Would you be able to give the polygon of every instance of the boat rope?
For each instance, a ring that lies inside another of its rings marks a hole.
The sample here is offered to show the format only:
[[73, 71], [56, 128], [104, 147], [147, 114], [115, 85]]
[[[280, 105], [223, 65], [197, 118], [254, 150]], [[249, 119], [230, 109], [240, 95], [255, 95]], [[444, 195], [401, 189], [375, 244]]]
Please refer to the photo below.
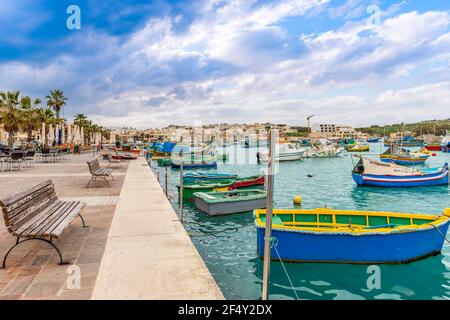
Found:
[[287, 277], [291, 287], [295, 295], [297, 301], [298, 300], [299, 300], [296, 290], [284, 264], [279, 253], [277, 249], [278, 242], [277, 238], [273, 237], [271, 237], [271, 249], [272, 247], [275, 251]]
[[434, 227], [441, 235], [449, 244], [450, 242], [446, 237], [440, 230], [438, 227], [433, 224], [428, 224]]

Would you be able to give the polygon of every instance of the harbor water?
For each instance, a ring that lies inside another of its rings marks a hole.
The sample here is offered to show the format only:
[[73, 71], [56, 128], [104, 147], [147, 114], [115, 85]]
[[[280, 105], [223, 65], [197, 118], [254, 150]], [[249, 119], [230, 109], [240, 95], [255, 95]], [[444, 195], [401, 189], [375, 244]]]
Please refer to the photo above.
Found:
[[[370, 299], [450, 299], [450, 244], [445, 242], [442, 254], [408, 264], [398, 265], [379, 265], [375, 267], [364, 265], [320, 263], [284, 263], [287, 273], [280, 262], [271, 262], [270, 287], [270, 299]], [[294, 195], [300, 195], [303, 200], [301, 208], [327, 207], [331, 208], [376, 211], [391, 211], [395, 212], [441, 214], [444, 208], [450, 208], [450, 192], [448, 186], [394, 189], [382, 188], [356, 187], [350, 172], [356, 160], [347, 153], [338, 158], [312, 159], [280, 163], [275, 177], [274, 208], [294, 208], [293, 199]], [[193, 203], [186, 203], [183, 210], [184, 225], [193, 242], [224, 295], [228, 299], [260, 299], [262, 284], [262, 260], [257, 256], [256, 243], [256, 230], [251, 212], [217, 217], [210, 217], [196, 209]], [[236, 173], [243, 177], [261, 173], [267, 167], [256, 164], [256, 151], [264, 151], [256, 148], [247, 149], [235, 145], [225, 149], [229, 156], [229, 163], [219, 163], [217, 169], [208, 170], [209, 172]], [[167, 169], [168, 181], [168, 196], [175, 210], [179, 213], [179, 205], [176, 185], [180, 181], [179, 170], [169, 168]], [[438, 167], [450, 161], [450, 153], [438, 152], [426, 162], [428, 167]], [[157, 166], [156, 161], [150, 161], [151, 167], [159, 174], [161, 186], [165, 186], [165, 168]], [[370, 157], [378, 158], [376, 154], [387, 149], [377, 144], [371, 144]], [[379, 275], [375, 282], [372, 278]]]

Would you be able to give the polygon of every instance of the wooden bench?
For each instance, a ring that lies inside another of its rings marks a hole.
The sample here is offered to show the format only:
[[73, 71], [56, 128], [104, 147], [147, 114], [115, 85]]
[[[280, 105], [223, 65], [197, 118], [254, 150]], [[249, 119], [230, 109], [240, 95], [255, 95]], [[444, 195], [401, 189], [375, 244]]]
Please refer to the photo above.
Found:
[[30, 240], [41, 240], [51, 245], [58, 252], [60, 259], [60, 263], [65, 264], [60, 251], [53, 242], [53, 239], [58, 239], [63, 232], [77, 215], [82, 219], [83, 227], [87, 227], [83, 218], [80, 213], [86, 203], [79, 201], [62, 201], [57, 198], [52, 180], [48, 180], [0, 200], [0, 206], [2, 210], [6, 228], [13, 236], [17, 237], [17, 241], [9, 250], [6, 254], [3, 261], [3, 268], [5, 268], [6, 260], [10, 252], [18, 245], [23, 242]]
[[105, 178], [110, 177], [113, 181], [114, 179], [112, 175], [112, 169], [110, 168], [101, 168], [98, 159], [96, 159], [87, 162], [92, 177], [89, 181], [87, 185], [87, 187], [89, 187], [91, 182], [95, 181], [99, 178], [104, 180], [108, 186], [109, 187], [110, 186], [108, 180]]

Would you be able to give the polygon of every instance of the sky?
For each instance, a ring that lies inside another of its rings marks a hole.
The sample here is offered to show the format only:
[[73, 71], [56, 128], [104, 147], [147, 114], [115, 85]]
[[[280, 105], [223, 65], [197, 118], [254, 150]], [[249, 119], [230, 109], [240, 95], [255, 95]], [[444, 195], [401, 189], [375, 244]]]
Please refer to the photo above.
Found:
[[[44, 99], [50, 89], [61, 89], [69, 99], [62, 113], [70, 121], [76, 113], [84, 113], [95, 122], [105, 126], [130, 126], [143, 129], [166, 126], [170, 124], [189, 125], [216, 123], [244, 123], [267, 122], [306, 126], [306, 116], [314, 114], [313, 122], [346, 124], [354, 127], [450, 118], [450, 1], [446, 0], [241, 0], [155, 1], [131, 0], [1, 0], [0, 5], [0, 91], [21, 90], [22, 94]], [[80, 9], [80, 29], [69, 29], [67, 7], [77, 5]]]

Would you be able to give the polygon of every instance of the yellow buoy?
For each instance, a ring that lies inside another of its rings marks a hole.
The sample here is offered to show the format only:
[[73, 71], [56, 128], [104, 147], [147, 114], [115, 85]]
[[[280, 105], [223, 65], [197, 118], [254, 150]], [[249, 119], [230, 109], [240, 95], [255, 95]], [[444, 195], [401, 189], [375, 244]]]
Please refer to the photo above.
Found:
[[296, 195], [295, 197], [294, 195], [293, 201], [295, 205], [301, 205], [302, 201], [302, 197], [300, 195]]

